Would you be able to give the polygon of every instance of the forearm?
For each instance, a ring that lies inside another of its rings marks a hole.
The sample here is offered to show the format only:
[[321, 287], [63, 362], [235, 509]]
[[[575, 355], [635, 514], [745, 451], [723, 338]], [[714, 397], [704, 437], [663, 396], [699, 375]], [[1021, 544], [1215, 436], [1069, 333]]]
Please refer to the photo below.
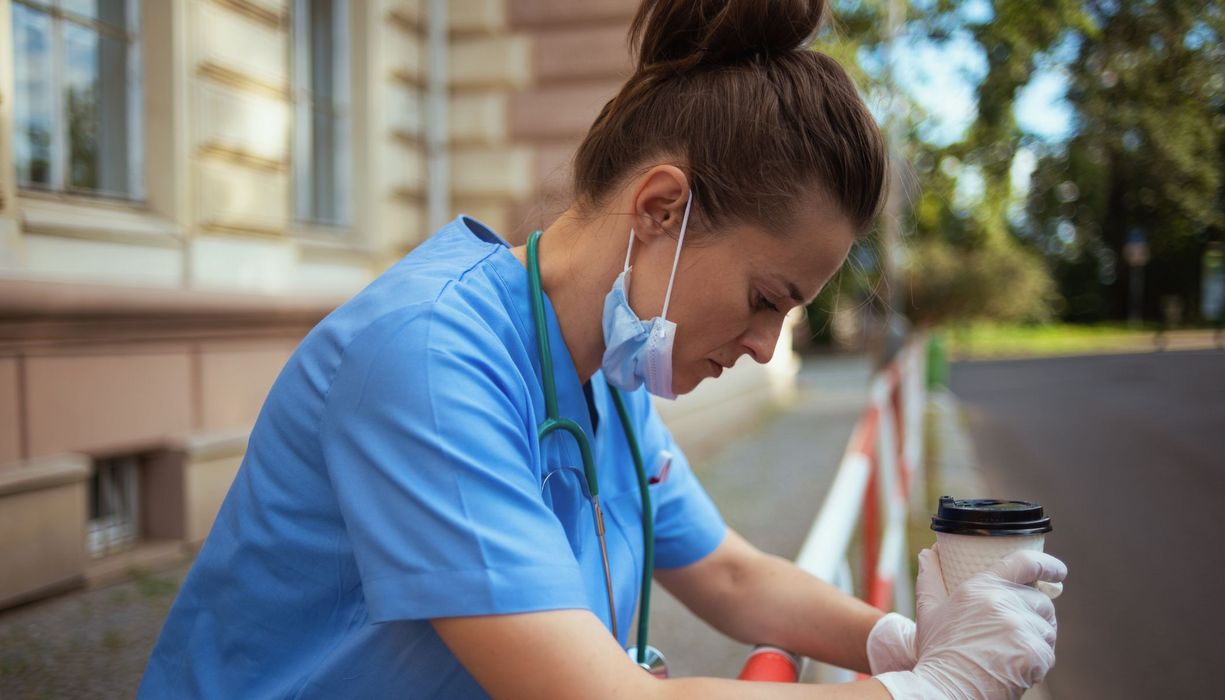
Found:
[[732, 530], [719, 548], [702, 561], [681, 569], [656, 571], [658, 580], [697, 615], [728, 636], [743, 642], [776, 645], [805, 656], [863, 672], [869, 672], [866, 648], [867, 638], [873, 626], [883, 613], [807, 573], [785, 559], [762, 553]]
[[842, 667], [867, 673], [869, 668], [866, 650], [868, 634], [883, 612], [800, 569], [791, 562], [776, 556], [763, 554], [758, 563], [741, 577], [741, 583], [732, 594], [736, 602], [725, 608], [730, 612], [728, 624], [738, 629], [737, 637], [747, 642], [773, 644], [797, 653]]

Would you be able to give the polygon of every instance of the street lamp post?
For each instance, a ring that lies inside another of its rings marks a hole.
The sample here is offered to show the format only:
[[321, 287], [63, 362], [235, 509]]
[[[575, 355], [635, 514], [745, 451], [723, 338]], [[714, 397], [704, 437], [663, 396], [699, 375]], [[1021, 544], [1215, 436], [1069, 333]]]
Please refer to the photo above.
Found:
[[1129, 283], [1129, 325], [1135, 327], [1140, 325], [1142, 318], [1143, 286], [1143, 269], [1150, 258], [1150, 249], [1145, 231], [1140, 228], [1134, 228], [1129, 231], [1128, 239], [1123, 248], [1123, 256], [1130, 268]]
[[1201, 315], [1204, 320], [1211, 321], [1214, 327], [1214, 340], [1218, 347], [1225, 347], [1222, 343], [1222, 331], [1225, 326], [1225, 243], [1213, 242], [1208, 245], [1203, 257], [1201, 283]]

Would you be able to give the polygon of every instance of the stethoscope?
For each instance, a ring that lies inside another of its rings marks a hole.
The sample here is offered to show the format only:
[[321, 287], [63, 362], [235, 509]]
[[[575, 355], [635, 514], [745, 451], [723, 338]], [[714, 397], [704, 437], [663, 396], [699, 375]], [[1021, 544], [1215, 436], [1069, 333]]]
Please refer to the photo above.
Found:
[[[599, 498], [599, 484], [589, 439], [581, 427], [573, 421], [559, 416], [558, 405], [538, 258], [538, 248], [542, 232], [537, 230], [530, 235], [527, 245], [527, 262], [533, 320], [540, 354], [546, 418], [538, 427], [537, 438], [540, 445], [553, 433], [560, 431], [570, 434], [579, 448], [587, 494], [590, 499], [603, 567], [612, 630], [615, 638], [618, 629], [612, 579], [606, 543], [604, 518]], [[608, 390], [613, 400], [633, 458], [642, 504], [644, 564], [641, 584], [636, 646], [627, 651], [638, 664], [653, 674], [662, 677], [667, 677], [666, 660], [658, 650], [648, 644], [648, 625], [651, 585], [654, 563], [654, 549], [653, 520], [648, 479], [635, 433], [620, 392], [609, 383]], [[542, 494], [549, 479], [557, 471], [553, 471], [541, 482]]]

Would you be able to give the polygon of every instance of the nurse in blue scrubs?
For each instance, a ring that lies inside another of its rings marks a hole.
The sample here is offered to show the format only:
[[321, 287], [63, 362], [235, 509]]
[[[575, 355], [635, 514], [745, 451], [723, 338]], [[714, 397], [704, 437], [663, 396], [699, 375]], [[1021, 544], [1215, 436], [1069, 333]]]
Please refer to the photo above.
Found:
[[[527, 249], [468, 216], [457, 217], [309, 332], [275, 382], [252, 432], [244, 462], [170, 613], [142, 681], [141, 698], [378, 698], [819, 697], [904, 697], [906, 686], [869, 680], [834, 688], [762, 685], [715, 679], [657, 679], [625, 654], [649, 545], [654, 549], [655, 579], [719, 631], [748, 643], [769, 643], [862, 672], [917, 674], [914, 622], [873, 609], [754, 547], [726, 526], [652, 405], [650, 393], [669, 399], [712, 379], [743, 357], [768, 362], [788, 311], [815, 298], [871, 224], [882, 199], [886, 156], [880, 133], [844, 71], [833, 60], [803, 46], [822, 18], [822, 2], [647, 0], [634, 23], [637, 69], [593, 124], [575, 159], [574, 203]], [[539, 440], [551, 380], [559, 414], [589, 437], [603, 519], [603, 542], [592, 517], [592, 489], [577, 442], [561, 434]], [[642, 499], [635, 456], [645, 469], [650, 498]], [[541, 309], [533, 308], [532, 273], [539, 274]], [[948, 663], [974, 666], [963, 653]]]

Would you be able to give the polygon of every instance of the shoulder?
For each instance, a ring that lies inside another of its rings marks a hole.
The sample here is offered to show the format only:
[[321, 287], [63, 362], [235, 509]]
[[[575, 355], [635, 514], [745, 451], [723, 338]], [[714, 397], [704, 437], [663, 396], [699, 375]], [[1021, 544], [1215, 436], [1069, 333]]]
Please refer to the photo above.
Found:
[[465, 373], [485, 380], [481, 386], [507, 394], [518, 405], [526, 394], [523, 375], [532, 370], [531, 358], [525, 351], [525, 332], [515, 306], [517, 295], [507, 281], [513, 260], [500, 239], [477, 235], [463, 220], [457, 218], [323, 320], [306, 338], [295, 357], [303, 375], [333, 407], [339, 399], [358, 400], [376, 383], [411, 389], [416, 396], [427, 389], [443, 397], [449, 390], [448, 377]]
[[394, 378], [412, 382], [416, 388], [446, 388], [448, 374], [467, 373], [495, 378], [520, 373], [522, 363], [514, 354], [506, 338], [509, 323], [503, 314], [489, 313], [491, 309], [474, 309], [467, 295], [458, 289], [445, 289], [433, 300], [391, 310], [374, 319], [355, 335], [345, 348], [337, 380], [352, 380], [355, 375], [366, 376], [376, 372], [385, 381]]
[[516, 324], [514, 301], [498, 269], [507, 246], [482, 226], [485, 235], [478, 235], [468, 226], [480, 226], [475, 222], [464, 223], [463, 216], [444, 227], [325, 319], [313, 333], [337, 350], [338, 359], [347, 364], [355, 357], [368, 357], [381, 351], [403, 354], [407, 360], [440, 350], [448, 353], [477, 352], [490, 361], [498, 359], [500, 350], [515, 342]]

